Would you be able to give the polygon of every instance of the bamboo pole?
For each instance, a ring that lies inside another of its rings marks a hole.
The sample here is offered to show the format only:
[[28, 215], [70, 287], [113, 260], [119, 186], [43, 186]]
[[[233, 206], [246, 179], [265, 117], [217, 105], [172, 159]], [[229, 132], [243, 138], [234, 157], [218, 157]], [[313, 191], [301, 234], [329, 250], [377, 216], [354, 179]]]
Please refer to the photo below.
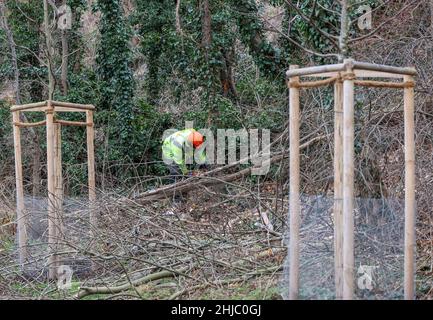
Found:
[[55, 246], [56, 240], [56, 228], [55, 223], [56, 219], [55, 196], [56, 191], [55, 188], [55, 140], [54, 117], [54, 110], [49, 100], [46, 112], [46, 127], [47, 149], [47, 173], [48, 195], [48, 241], [49, 251], [48, 266], [49, 264], [48, 275], [49, 279], [55, 279], [57, 275], [56, 264]]
[[343, 297], [343, 171], [342, 173], [343, 167], [343, 86], [342, 82], [338, 81], [334, 84], [334, 168], [334, 256], [335, 278], [336, 298], [340, 301]]
[[[16, 187], [16, 210], [17, 230], [18, 236], [19, 258], [19, 262], [22, 268], [24, 268], [24, 265], [27, 260], [27, 217], [25, 214], [24, 198], [23, 181], [22, 162], [21, 143], [21, 139], [20, 128], [14, 124], [13, 129], [15, 161]], [[19, 110], [12, 113], [13, 118], [13, 122], [19, 122], [20, 114]]]
[[[404, 104], [405, 146], [405, 218], [404, 259], [404, 296], [406, 300], [412, 300], [415, 296], [415, 284], [414, 280], [415, 268], [415, 251], [416, 247], [415, 236], [416, 205], [415, 198], [415, 150], [414, 115], [414, 87], [404, 88]], [[413, 76], [405, 76], [404, 81], [406, 82], [413, 81]]]
[[[289, 299], [293, 300], [298, 298], [299, 288], [299, 238], [300, 216], [300, 201], [299, 197], [300, 187], [300, 153], [299, 149], [300, 139], [299, 135], [300, 117], [300, 105], [299, 88], [294, 87], [290, 87], [289, 91], [290, 117], [290, 124], [289, 128], [290, 140], [290, 193], [289, 200], [290, 222], [289, 259], [289, 270], [290, 274], [289, 279]], [[289, 83], [299, 82], [299, 77], [293, 77], [289, 79]], [[291, 65], [289, 70], [298, 69], [297, 65]]]
[[343, 62], [346, 66], [346, 73], [343, 77], [343, 225], [344, 229], [343, 234], [343, 271], [344, 275], [343, 282], [343, 299], [348, 300], [353, 299], [354, 289], [354, 218], [353, 214], [354, 204], [354, 87], [353, 60], [347, 59]]

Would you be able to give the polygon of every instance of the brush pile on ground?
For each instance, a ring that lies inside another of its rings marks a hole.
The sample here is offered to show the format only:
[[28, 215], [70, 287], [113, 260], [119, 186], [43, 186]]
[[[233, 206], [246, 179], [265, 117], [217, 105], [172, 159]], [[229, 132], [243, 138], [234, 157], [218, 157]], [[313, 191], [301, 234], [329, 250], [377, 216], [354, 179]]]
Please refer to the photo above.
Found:
[[[81, 220], [80, 229], [74, 230], [74, 241], [68, 241], [68, 233], [65, 232], [62, 259], [71, 262], [74, 272], [72, 289], [61, 292], [57, 291], [55, 283], [48, 284], [43, 269], [39, 276], [26, 277], [20, 274], [14, 251], [0, 252], [2, 264], [0, 295], [12, 297], [55, 298], [60, 294], [64, 297], [81, 299], [94, 297], [121, 298], [171, 298], [206, 297], [207, 293], [218, 297], [219, 288], [224, 288], [220, 298], [254, 291], [258, 298], [268, 297], [277, 293], [285, 251], [282, 241], [283, 217], [272, 216], [266, 207], [273, 205], [271, 200], [254, 198], [248, 191], [233, 193], [235, 187], [225, 187], [219, 190], [203, 189], [187, 195], [184, 203], [173, 205], [171, 200], [140, 204], [136, 201], [107, 194], [103, 196], [97, 207], [100, 217], [95, 238], [89, 240], [88, 233], [93, 226], [86, 225], [86, 215], [81, 215], [78, 211], [72, 214]], [[276, 223], [267, 225], [262, 221], [265, 216]], [[80, 266], [73, 262], [81, 261]], [[10, 264], [5, 266], [7, 260]]]

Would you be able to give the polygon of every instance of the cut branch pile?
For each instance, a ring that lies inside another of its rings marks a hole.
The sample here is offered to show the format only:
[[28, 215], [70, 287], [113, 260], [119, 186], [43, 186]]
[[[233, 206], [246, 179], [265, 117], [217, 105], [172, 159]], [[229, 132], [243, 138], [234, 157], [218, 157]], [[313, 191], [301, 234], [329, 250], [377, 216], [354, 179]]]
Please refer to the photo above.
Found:
[[[145, 215], [141, 217], [151, 229], [147, 233], [152, 234], [151, 241], [156, 250], [142, 249], [146, 251], [147, 259], [153, 260], [157, 258], [158, 262], [147, 263], [156, 267], [152, 272], [139, 273], [133, 280], [131, 275], [127, 276], [123, 283], [106, 285], [82, 286], [75, 297], [80, 299], [93, 294], [109, 294], [116, 295], [126, 291], [134, 290], [140, 296], [140, 287], [150, 283], [157, 283], [168, 278], [175, 278], [191, 284], [182, 287], [170, 295], [170, 299], [178, 298], [188, 293], [207, 288], [230, 284], [243, 283], [252, 278], [265, 274], [272, 274], [282, 270], [282, 262], [286, 249], [282, 244], [282, 233], [272, 230], [267, 230], [266, 226], [259, 230], [247, 226], [255, 225], [260, 219], [260, 210], [248, 210], [243, 212], [237, 208], [233, 207], [228, 211], [226, 205], [227, 199], [211, 207], [219, 207], [218, 224], [213, 224], [210, 217], [207, 221], [193, 221], [178, 216], [172, 220], [168, 222], [166, 216], [160, 214], [151, 218]], [[176, 193], [187, 193], [193, 190], [202, 190], [209, 191], [206, 187], [229, 183], [240, 180], [250, 174], [253, 167], [246, 168], [234, 173], [222, 174], [226, 171], [237, 166], [241, 161], [239, 161], [181, 181], [142, 193], [130, 200], [128, 205], [123, 207], [128, 211], [142, 209], [150, 202], [154, 208], [159, 200], [170, 197]], [[274, 164], [289, 156], [285, 151], [274, 152], [267, 158], [268, 164]], [[325, 139], [328, 135], [322, 135], [311, 139], [301, 145], [301, 149], [306, 148], [316, 142]], [[215, 274], [224, 275], [224, 279], [211, 279]], [[246, 202], [258, 201], [260, 207], [260, 199], [251, 199], [245, 198]], [[195, 202], [207, 203], [198, 198]], [[209, 273], [206, 269], [219, 271]], [[171, 241], [160, 241], [168, 237]], [[258, 208], [255, 203], [252, 208]], [[195, 204], [189, 204], [190, 208]]]
[[[250, 167], [234, 173], [223, 175], [217, 175], [223, 171], [231, 168], [246, 160], [244, 159], [235, 163], [224, 166], [207, 172], [199, 176], [194, 176], [176, 183], [171, 184], [163, 187], [145, 192], [137, 196], [135, 200], [141, 203], [157, 200], [170, 197], [177, 193], [184, 193], [199, 188], [218, 185], [231, 182], [242, 178], [251, 174], [253, 167]], [[270, 158], [266, 161], [269, 163], [263, 163], [264, 166], [276, 163], [289, 156], [288, 152], [284, 151], [280, 151], [270, 155]], [[304, 143], [300, 147], [301, 150], [306, 148], [316, 142], [325, 139], [328, 135], [320, 135]], [[264, 156], [261, 152], [260, 157]]]

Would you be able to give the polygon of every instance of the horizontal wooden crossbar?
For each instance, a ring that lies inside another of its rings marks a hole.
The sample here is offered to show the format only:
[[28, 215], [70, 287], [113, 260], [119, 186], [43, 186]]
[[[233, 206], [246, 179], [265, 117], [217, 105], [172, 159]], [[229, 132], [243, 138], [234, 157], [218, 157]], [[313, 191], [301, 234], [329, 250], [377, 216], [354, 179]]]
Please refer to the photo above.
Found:
[[93, 105], [89, 105], [72, 103], [55, 101], [51, 101], [52, 105], [52, 106], [57, 107], [57, 106], [61, 107], [65, 107], [77, 109], [86, 110], [95, 110], [95, 108]]
[[94, 125], [92, 123], [82, 122], [73, 121], [61, 120], [55, 120], [54, 123], [57, 123], [62, 125], [73, 126], [90, 126]]
[[407, 67], [398, 67], [385, 65], [375, 64], [363, 62], [354, 61], [353, 63], [353, 67], [355, 70], [357, 69], [374, 71], [391, 73], [396, 74], [408, 75], [415, 76], [417, 75], [417, 72], [415, 68]]
[[[71, 126], [93, 126], [93, 123], [83, 122], [72, 121], [62, 120], [55, 120], [54, 123], [57, 123], [62, 125]], [[20, 122], [16, 122], [12, 123], [16, 126], [21, 127], [33, 127], [44, 126], [46, 125], [46, 121], [42, 121], [32, 123]]]
[[41, 121], [32, 123], [20, 122], [14, 122], [13, 124], [18, 127], [33, 127], [44, 126], [46, 125], [46, 121], [45, 120]]
[[27, 109], [31, 110], [32, 109], [43, 107], [44, 107], [47, 105], [46, 101], [41, 102], [33, 103], [22, 105], [15, 105], [10, 108], [10, 111], [21, 111]]
[[[26, 112], [26, 111], [30, 112], [37, 111], [41, 112], [45, 111], [49, 108], [53, 108], [56, 111], [57, 106], [61, 112], [67, 111], [82, 111], [95, 110], [95, 107], [93, 105], [79, 104], [66, 102], [54, 101], [43, 101], [41, 102], [33, 103], [21, 105], [15, 105], [10, 108], [10, 112], [21, 111]], [[50, 105], [51, 107], [47, 106]]]
[[336, 72], [344, 71], [350, 66], [354, 71], [358, 70], [363, 71], [370, 71], [365, 73], [370, 77], [386, 77], [388, 74], [390, 77], [394, 77], [394, 75], [407, 75], [414, 76], [418, 74], [415, 68], [407, 67], [398, 67], [376, 64], [356, 61], [349, 59], [344, 61], [344, 63], [327, 65], [310, 67], [289, 70], [285, 73], [287, 78], [304, 76], [334, 76]]
[[344, 64], [336, 64], [332, 65], [328, 65], [320, 66], [309, 67], [297, 69], [287, 70], [286, 75], [288, 78], [298, 76], [303, 76], [316, 74], [333, 72], [344, 71], [346, 68]]
[[415, 81], [395, 82], [390, 82], [367, 80], [357, 80], [354, 73], [346, 74], [341, 75], [341, 77], [337, 76], [328, 78], [323, 80], [311, 81], [307, 82], [305, 81], [301, 82], [297, 80], [295, 82], [292, 78], [287, 84], [289, 88], [311, 88], [324, 86], [328, 85], [333, 84], [337, 81], [345, 80], [354, 80], [354, 84], [358, 86], [370, 87], [385, 88], [402, 88], [400, 89], [415, 87]]
[[302, 88], [308, 88], [324, 86], [331, 84], [332, 84], [340, 78], [338, 77], [332, 77], [327, 79], [314, 81], [307, 82], [291, 81], [288, 83], [288, 87], [291, 88], [291, 87]]
[[380, 81], [360, 80], [356, 80], [354, 81], [355, 85], [368, 87], [389, 88], [403, 88], [401, 89], [407, 88], [414, 87], [415, 83], [413, 81], [399, 82], [384, 82]]

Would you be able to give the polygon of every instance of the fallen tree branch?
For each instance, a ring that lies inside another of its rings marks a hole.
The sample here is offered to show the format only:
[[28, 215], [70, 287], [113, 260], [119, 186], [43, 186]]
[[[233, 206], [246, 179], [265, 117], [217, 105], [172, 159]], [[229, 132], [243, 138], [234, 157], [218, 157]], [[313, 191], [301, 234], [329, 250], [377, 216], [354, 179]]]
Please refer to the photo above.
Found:
[[114, 294], [125, 291], [133, 287], [141, 285], [145, 283], [165, 278], [173, 277], [176, 274], [185, 272], [189, 268], [185, 267], [174, 272], [166, 270], [150, 274], [143, 277], [127, 283], [117, 286], [84, 287], [81, 287], [79, 291], [76, 296], [77, 299], [81, 299], [84, 297], [95, 294]]
[[[166, 278], [172, 277], [177, 274], [181, 274], [191, 268], [188, 267], [184, 267], [175, 271], [171, 271], [165, 270], [147, 275], [135, 280], [116, 286], [83, 287], [82, 286], [76, 296], [77, 299], [81, 299], [87, 296], [95, 294], [110, 294], [115, 295], [119, 293], [123, 292], [140, 285], [150, 282]], [[275, 255], [279, 253], [284, 252], [287, 248], [281, 248], [277, 249], [272, 249], [266, 250], [257, 254], [254, 258], [255, 260], [267, 257], [271, 255]], [[261, 270], [251, 273], [247, 273], [249, 277], [257, 275], [261, 273], [266, 273], [266, 271]], [[246, 260], [239, 260], [232, 266], [238, 265], [242, 265], [246, 262], [253, 262]], [[205, 287], [212, 284], [210, 283], [205, 283], [204, 286]], [[183, 292], [179, 293], [180, 296]]]
[[[208, 176], [212, 171], [199, 176], [194, 176], [176, 183], [171, 184], [154, 190], [147, 191], [134, 198], [135, 201], [143, 203], [144, 202], [153, 201], [171, 197], [176, 193], [183, 193], [191, 191], [198, 188], [209, 186], [213, 186], [237, 180], [252, 173], [253, 166], [234, 173], [216, 177]], [[262, 164], [266, 166], [277, 162], [289, 156], [287, 151], [281, 151], [274, 154], [270, 159]], [[300, 146], [301, 150], [318, 141], [322, 140], [329, 135], [321, 135], [306, 142]], [[223, 167], [213, 171], [215, 172], [219, 172], [227, 168]], [[230, 164], [225, 167], [232, 167], [234, 164]]]

